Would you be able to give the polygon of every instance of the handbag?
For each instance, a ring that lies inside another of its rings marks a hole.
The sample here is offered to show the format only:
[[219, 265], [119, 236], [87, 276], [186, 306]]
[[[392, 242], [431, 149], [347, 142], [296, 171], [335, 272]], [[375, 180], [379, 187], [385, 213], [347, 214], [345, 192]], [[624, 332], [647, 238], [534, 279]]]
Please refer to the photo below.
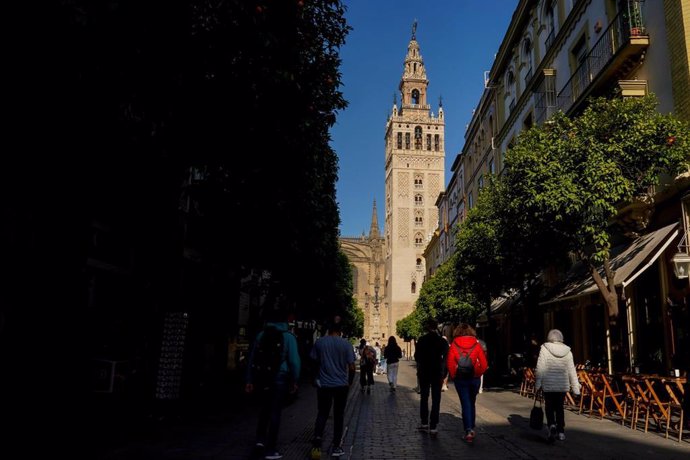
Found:
[[[541, 400], [535, 395], [534, 405], [531, 411], [530, 416], [529, 425], [531, 429], [539, 430], [543, 428], [543, 420], [544, 414], [543, 409], [541, 406]], [[538, 398], [540, 402], [539, 406], [536, 405]]]

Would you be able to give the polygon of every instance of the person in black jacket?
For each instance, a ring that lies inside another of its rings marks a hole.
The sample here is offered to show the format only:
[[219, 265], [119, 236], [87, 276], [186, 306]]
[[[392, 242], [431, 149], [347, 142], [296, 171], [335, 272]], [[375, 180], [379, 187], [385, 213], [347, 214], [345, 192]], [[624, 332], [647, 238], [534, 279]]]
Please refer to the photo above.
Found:
[[[421, 423], [418, 428], [421, 431], [428, 431], [432, 436], [438, 433], [437, 427], [439, 419], [442, 382], [447, 372], [445, 361], [449, 346], [447, 341], [441, 337], [437, 331], [438, 322], [430, 318], [425, 325], [426, 334], [417, 341], [414, 356], [417, 363], [417, 373], [421, 395], [420, 404], [420, 413]], [[431, 392], [431, 413], [429, 413], [428, 400]]]

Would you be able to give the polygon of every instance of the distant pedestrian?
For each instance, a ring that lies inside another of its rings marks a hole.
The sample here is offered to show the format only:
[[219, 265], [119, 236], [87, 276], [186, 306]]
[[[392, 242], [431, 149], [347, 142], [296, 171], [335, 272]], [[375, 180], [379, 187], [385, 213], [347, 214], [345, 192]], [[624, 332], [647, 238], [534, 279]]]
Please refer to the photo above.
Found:
[[[478, 341], [484, 353], [484, 354], [487, 358], [487, 363], [488, 363], [488, 350], [487, 346], [485, 341], [481, 339], [478, 339]], [[478, 392], [479, 394], [483, 393], [483, 387], [484, 375], [488, 369], [488, 364], [487, 365], [487, 368], [484, 373], [480, 376], [480, 386]]]
[[[432, 435], [436, 435], [438, 431], [437, 427], [439, 420], [441, 393], [442, 383], [446, 373], [445, 358], [448, 351], [448, 343], [436, 331], [438, 324], [435, 320], [431, 319], [425, 323], [426, 334], [419, 339], [416, 345], [414, 357], [417, 364], [417, 372], [419, 391], [421, 395], [420, 402], [420, 414], [421, 424], [417, 427], [421, 431], [427, 431]], [[431, 392], [431, 413], [429, 413], [428, 399]]]
[[276, 460], [282, 458], [276, 447], [280, 424], [282, 408], [288, 394], [294, 394], [298, 388], [297, 384], [301, 367], [297, 341], [294, 335], [288, 332], [287, 314], [278, 300], [272, 305], [269, 299], [269, 309], [266, 315], [267, 321], [263, 330], [257, 335], [251, 351], [246, 379], [245, 391], [250, 394], [256, 393], [261, 404], [259, 411], [259, 418], [257, 426], [255, 448], [265, 450], [265, 460]]
[[548, 433], [547, 441], [552, 442], [556, 439], [565, 440], [564, 403], [565, 394], [570, 390], [576, 395], [580, 395], [580, 384], [578, 380], [571, 349], [563, 343], [563, 334], [557, 329], [551, 329], [547, 336], [547, 342], [542, 345], [537, 359], [535, 388], [543, 391]]
[[387, 366], [387, 377], [391, 391], [396, 392], [399, 362], [402, 357], [402, 351], [394, 336], [389, 336], [388, 343], [384, 350], [384, 360]]
[[480, 378], [488, 367], [486, 356], [476, 336], [475, 330], [466, 323], [461, 323], [454, 331], [454, 338], [448, 353], [447, 362], [448, 369], [459, 397], [462, 410], [463, 425], [465, 433], [463, 439], [468, 443], [472, 443], [476, 435], [476, 399], [481, 382]]
[[376, 355], [376, 360], [375, 369], [374, 373], [378, 375], [381, 371], [380, 362], [382, 358], [382, 351], [379, 342], [375, 342], [374, 348]]
[[[442, 386], [441, 391], [444, 392], [448, 390], [447, 381], [448, 383], [448, 374], [446, 374], [442, 382]], [[448, 343], [448, 339], [445, 335], [441, 337]]]
[[317, 391], [317, 398], [318, 412], [315, 424], [312, 454], [312, 458], [319, 458], [322, 445], [323, 432], [332, 406], [334, 415], [333, 420], [334, 427], [332, 456], [336, 457], [343, 456], [342, 439], [344, 420], [344, 414], [349, 387], [354, 379], [355, 371], [355, 357], [350, 344], [347, 340], [341, 337], [341, 322], [335, 322], [330, 325], [328, 334], [316, 341], [310, 355], [318, 366]]
[[366, 339], [361, 339], [359, 348], [360, 366], [360, 379], [361, 393], [364, 394], [365, 390], [369, 393], [371, 392], [371, 388], [374, 384], [374, 379], [373, 375], [376, 364], [375, 352], [374, 348], [367, 344]]
[[380, 373], [382, 374], [386, 374], [387, 372], [387, 362], [386, 355], [385, 351], [387, 347], [387, 345], [383, 345], [382, 347], [381, 345], [381, 355], [379, 363], [380, 369]]

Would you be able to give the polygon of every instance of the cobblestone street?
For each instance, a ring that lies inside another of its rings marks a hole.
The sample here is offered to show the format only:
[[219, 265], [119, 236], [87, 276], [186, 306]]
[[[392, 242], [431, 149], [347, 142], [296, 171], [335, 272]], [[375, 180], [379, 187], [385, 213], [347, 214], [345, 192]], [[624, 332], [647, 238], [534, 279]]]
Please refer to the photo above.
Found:
[[[532, 430], [527, 426], [532, 400], [521, 396], [512, 390], [486, 389], [477, 399], [477, 436], [474, 445], [467, 445], [460, 439], [462, 428], [457, 394], [452, 387], [443, 393], [438, 437], [433, 438], [416, 430], [419, 420], [419, 395], [413, 390], [416, 382], [414, 362], [401, 361], [398, 391], [390, 392], [385, 375], [375, 376], [376, 384], [371, 394], [361, 394], [356, 383], [351, 388], [345, 415], [345, 458], [354, 460], [423, 459], [483, 459], [492, 458], [515, 459], [614, 459], [639, 458], [687, 459], [690, 455], [690, 444], [686, 439], [681, 443], [665, 438], [650, 425], [650, 432], [634, 431], [611, 420], [594, 418], [566, 410], [566, 440], [552, 445], [547, 444], [543, 433]], [[101, 457], [108, 460], [157, 459], [199, 459], [232, 460], [262, 457], [253, 452], [256, 417], [249, 413], [213, 418], [176, 426], [152, 439], [142, 440], [113, 450]], [[279, 445], [285, 459], [308, 459], [316, 407], [315, 389], [308, 386], [302, 386], [298, 399], [284, 410]], [[323, 458], [328, 458], [325, 448], [331, 444], [332, 427], [330, 419], [325, 433]]]

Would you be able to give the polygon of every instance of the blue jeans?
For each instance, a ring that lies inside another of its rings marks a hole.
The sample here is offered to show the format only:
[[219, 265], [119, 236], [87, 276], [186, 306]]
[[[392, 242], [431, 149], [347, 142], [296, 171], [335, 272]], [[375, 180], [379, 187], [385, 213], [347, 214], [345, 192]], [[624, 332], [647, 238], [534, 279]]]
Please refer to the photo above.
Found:
[[455, 387], [459, 397], [462, 410], [463, 427], [466, 432], [475, 428], [476, 411], [475, 406], [477, 396], [480, 384], [480, 378], [474, 378], [470, 379], [457, 379], [454, 381]]
[[259, 419], [256, 434], [256, 438], [257, 442], [264, 442], [267, 452], [275, 451], [280, 424], [283, 403], [288, 392], [288, 386], [287, 382], [280, 382], [264, 390], [259, 395], [261, 399], [261, 406], [259, 410]]

